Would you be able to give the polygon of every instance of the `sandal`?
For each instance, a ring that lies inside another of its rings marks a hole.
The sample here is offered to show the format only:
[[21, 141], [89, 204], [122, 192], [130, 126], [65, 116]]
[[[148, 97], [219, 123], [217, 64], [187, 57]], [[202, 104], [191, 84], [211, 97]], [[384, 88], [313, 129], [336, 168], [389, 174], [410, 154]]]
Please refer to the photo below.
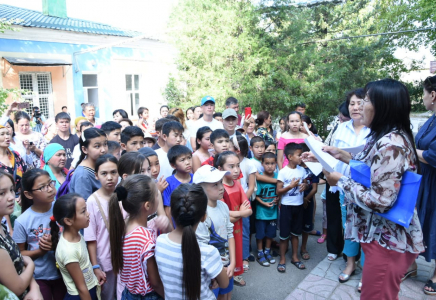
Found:
[[257, 260], [260, 265], [265, 267], [269, 267], [270, 265], [270, 264], [265, 257], [265, 254], [263, 252], [259, 252], [261, 253], [258, 253]]
[[[353, 270], [349, 276], [348, 274], [341, 272], [340, 275], [339, 274], [338, 279], [340, 283], [344, 283], [348, 281], [349, 280], [351, 276], [355, 275], [355, 270]], [[345, 279], [341, 279], [341, 277], [343, 278]]]
[[[431, 279], [429, 280], [428, 280], [423, 289], [425, 294], [430, 295], [436, 295], [436, 283], [434, 283]], [[433, 290], [433, 291], [426, 290], [425, 288], [429, 288]]]
[[267, 261], [271, 264], [275, 264], [276, 260], [273, 258], [269, 251], [265, 251], [264, 254]]
[[246, 286], [246, 283], [242, 277], [243, 276], [236, 276], [232, 279], [234, 280], [234, 284], [238, 286], [242, 287]]
[[328, 256], [327, 257], [329, 261], [333, 261], [337, 259], [338, 255], [336, 254], [328, 253]]
[[362, 290], [362, 282], [360, 281], [358, 285], [357, 290], [360, 294]]
[[301, 251], [300, 254], [302, 258], [302, 259], [307, 260], [311, 259], [310, 258], [310, 256], [309, 252], [306, 251], [304, 252]]
[[317, 243], [321, 244], [325, 242], [326, 238], [326, 234], [322, 234], [321, 236], [317, 241]]
[[243, 267], [244, 273], [248, 271], [250, 268], [248, 260], [243, 260]]
[[286, 271], [286, 265], [284, 264], [278, 264], [277, 268], [278, 272], [283, 273], [287, 272]]
[[402, 281], [403, 281], [410, 277], [411, 278], [417, 277], [417, 269], [409, 271], [408, 271], [401, 280]]
[[306, 269], [305, 264], [300, 261], [295, 262], [291, 261], [291, 263], [297, 267], [298, 269], [302, 270]]

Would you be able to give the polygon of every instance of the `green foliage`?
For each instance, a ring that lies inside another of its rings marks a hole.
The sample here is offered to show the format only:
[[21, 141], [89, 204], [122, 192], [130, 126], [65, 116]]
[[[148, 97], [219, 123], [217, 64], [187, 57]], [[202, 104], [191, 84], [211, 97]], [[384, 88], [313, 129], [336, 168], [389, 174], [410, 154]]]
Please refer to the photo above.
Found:
[[0, 32], [3, 33], [7, 30], [16, 31], [20, 30], [11, 26], [14, 24], [17, 24], [21, 22], [23, 20], [17, 19], [9, 19], [9, 20], [5, 18], [0, 18]]
[[427, 111], [427, 110], [424, 105], [422, 100], [423, 90], [423, 81], [415, 80], [417, 81], [415, 81], [411, 83], [404, 83], [407, 87], [409, 92], [412, 106], [412, 112], [423, 112]]
[[342, 102], [347, 91], [363, 86], [370, 81], [388, 77], [398, 79], [401, 73], [408, 70], [404, 64], [393, 56], [399, 36], [379, 36], [324, 42], [310, 42], [337, 38], [378, 33], [389, 25], [381, 19], [388, 16], [385, 11], [388, 2], [404, 2], [399, 0], [369, 0], [338, 2], [324, 2], [320, 5], [298, 6], [291, 0], [259, 0], [256, 5], [247, 0], [187, 0], [179, 2], [171, 17], [171, 34], [179, 51], [177, 80], [170, 79], [168, 99], [173, 99], [172, 94], [185, 96], [176, 98], [183, 107], [198, 105], [202, 96], [211, 95], [217, 100], [217, 111], [223, 110], [226, 97], [233, 96], [240, 100], [243, 106], [251, 106], [254, 113], [266, 109], [276, 117], [281, 117], [293, 110], [296, 103], [303, 102], [308, 105], [308, 112], [323, 135], [332, 115], [336, 115], [338, 105]]

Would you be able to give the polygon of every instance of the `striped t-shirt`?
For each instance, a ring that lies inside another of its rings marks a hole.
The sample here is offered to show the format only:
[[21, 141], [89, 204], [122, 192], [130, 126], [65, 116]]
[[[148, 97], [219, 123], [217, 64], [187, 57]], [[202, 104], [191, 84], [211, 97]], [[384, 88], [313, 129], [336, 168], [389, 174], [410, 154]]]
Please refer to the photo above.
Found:
[[[181, 244], [175, 243], [168, 238], [168, 234], [162, 234], [157, 238], [156, 247], [156, 253], [155, 255], [159, 273], [164, 287], [165, 299], [174, 300], [184, 300], [183, 291], [183, 260]], [[217, 277], [220, 273], [223, 267], [219, 253], [217, 249], [210, 245], [199, 243], [201, 255], [201, 291], [200, 300], [216, 300], [215, 296], [209, 287], [211, 280]]]
[[146, 267], [147, 259], [155, 255], [156, 235], [154, 230], [139, 226], [125, 236], [123, 247], [123, 268], [120, 275], [121, 280], [131, 294], [139, 294], [144, 296], [153, 291], [148, 278], [148, 274], [143, 272]]

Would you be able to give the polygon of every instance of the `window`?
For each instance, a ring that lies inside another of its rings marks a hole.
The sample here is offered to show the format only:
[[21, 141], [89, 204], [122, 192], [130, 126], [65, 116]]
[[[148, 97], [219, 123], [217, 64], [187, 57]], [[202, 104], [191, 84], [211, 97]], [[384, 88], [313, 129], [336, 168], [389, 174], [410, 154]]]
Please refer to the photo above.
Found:
[[84, 103], [90, 103], [94, 104], [96, 110], [95, 117], [99, 119], [99, 108], [98, 85], [98, 81], [97, 74], [83, 74], [82, 77], [82, 81], [84, 92]]
[[137, 116], [137, 111], [140, 106], [140, 75], [133, 75], [127, 74], [126, 76], [125, 74], [126, 88], [126, 94], [127, 102], [129, 103], [130, 109], [128, 109], [128, 113], [133, 117]]
[[42, 114], [47, 118], [53, 116], [53, 102], [52, 95], [51, 74], [50, 72], [38, 73], [21, 73], [20, 71], [19, 75], [20, 85], [20, 89], [24, 89], [33, 92], [27, 95], [23, 95], [22, 97], [30, 102], [30, 105], [27, 111], [31, 116], [32, 113], [32, 109], [34, 106], [38, 106]]

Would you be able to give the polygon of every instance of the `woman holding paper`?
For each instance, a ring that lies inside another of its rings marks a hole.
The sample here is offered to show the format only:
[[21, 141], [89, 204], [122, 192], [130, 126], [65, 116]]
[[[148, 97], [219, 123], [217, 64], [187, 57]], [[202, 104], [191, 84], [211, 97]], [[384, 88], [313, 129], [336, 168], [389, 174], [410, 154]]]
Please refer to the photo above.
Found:
[[[342, 283], [348, 281], [355, 272], [356, 266], [355, 262], [360, 250], [359, 243], [349, 240], [344, 241], [343, 230], [345, 228], [347, 209], [344, 205], [345, 199], [345, 193], [341, 191], [337, 191], [337, 187], [330, 187], [330, 191], [326, 195], [327, 223], [327, 241], [328, 257], [335, 256], [341, 252], [343, 245], [343, 252], [347, 257], [347, 266], [341, 273], [337, 279]], [[361, 110], [361, 104], [362, 100], [365, 96], [365, 92], [361, 87], [347, 93], [346, 102], [351, 120], [340, 124], [338, 128], [333, 142], [333, 146], [339, 148], [352, 148], [363, 145], [367, 142], [367, 137], [371, 131], [363, 122], [363, 118]], [[343, 174], [347, 171], [348, 165], [340, 161], [336, 166], [334, 170]], [[364, 254], [361, 257], [361, 264], [363, 268]]]
[[[433, 111], [433, 116], [424, 124], [416, 136], [416, 146], [421, 168], [422, 180], [418, 196], [417, 205], [418, 215], [422, 226], [424, 241], [427, 247], [423, 255], [429, 263], [432, 259], [436, 259], [436, 209], [436, 191], [434, 187], [436, 184], [436, 118], [435, 114], [436, 110], [436, 76], [429, 77], [424, 81], [423, 92], [423, 103], [427, 110]], [[426, 284], [424, 288], [425, 293], [431, 295], [436, 295], [436, 268], [433, 276]], [[416, 274], [417, 267], [415, 261], [408, 273], [412, 273]]]
[[[406, 87], [399, 82], [391, 79], [385, 79], [368, 83], [365, 88], [366, 95], [363, 101], [363, 124], [371, 129], [368, 141], [363, 151], [353, 157], [349, 153], [334, 147], [324, 146], [324, 150], [343, 162], [348, 163], [353, 159], [364, 163], [370, 167], [371, 181], [370, 187], [366, 187], [352, 179], [348, 173], [344, 175], [338, 172], [325, 172], [327, 180], [331, 186], [337, 185], [344, 192], [347, 203], [347, 219], [344, 237], [360, 243], [365, 254], [365, 264], [362, 277], [362, 290], [361, 299], [398, 299], [401, 280], [408, 268], [420, 253], [424, 252], [424, 248], [422, 232], [416, 209], [414, 210], [412, 219], [408, 228], [390, 221], [376, 213], [387, 213], [396, 201], [401, 185], [403, 174], [407, 171], [416, 172], [419, 167], [417, 153], [414, 146], [409, 114], [411, 109], [410, 98]], [[310, 160], [310, 156], [306, 155], [303, 159]]]

